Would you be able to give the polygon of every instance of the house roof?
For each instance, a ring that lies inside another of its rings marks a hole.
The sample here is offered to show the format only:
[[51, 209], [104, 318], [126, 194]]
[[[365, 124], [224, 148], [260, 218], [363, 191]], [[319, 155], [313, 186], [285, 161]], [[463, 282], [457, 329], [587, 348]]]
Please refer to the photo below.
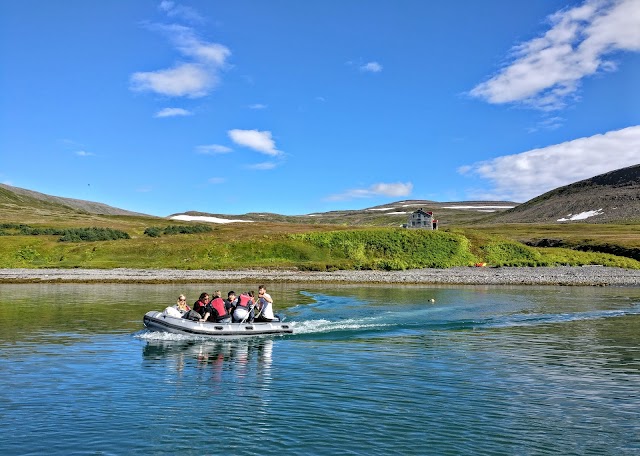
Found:
[[421, 208], [413, 212], [413, 214], [421, 214], [427, 216], [433, 216], [433, 212], [430, 211], [426, 212]]

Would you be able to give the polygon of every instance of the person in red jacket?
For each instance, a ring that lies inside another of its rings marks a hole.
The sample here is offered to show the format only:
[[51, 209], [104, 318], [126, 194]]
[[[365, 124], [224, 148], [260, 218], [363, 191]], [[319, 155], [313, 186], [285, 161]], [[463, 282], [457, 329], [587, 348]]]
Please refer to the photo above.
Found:
[[254, 291], [248, 291], [250, 292], [243, 293], [239, 296], [233, 315], [233, 322], [237, 323], [246, 322], [252, 322], [254, 317], [254, 313], [253, 309], [255, 305], [254, 296]]
[[206, 307], [208, 306], [209, 302], [209, 295], [210, 294], [202, 292], [198, 300], [193, 305], [193, 310], [197, 312], [202, 317], [205, 315], [206, 311]]
[[228, 313], [226, 309], [224, 300], [221, 297], [221, 292], [218, 290], [213, 293], [213, 298], [205, 309], [207, 309], [203, 317], [203, 321], [208, 321], [220, 323], [231, 323], [231, 317]]

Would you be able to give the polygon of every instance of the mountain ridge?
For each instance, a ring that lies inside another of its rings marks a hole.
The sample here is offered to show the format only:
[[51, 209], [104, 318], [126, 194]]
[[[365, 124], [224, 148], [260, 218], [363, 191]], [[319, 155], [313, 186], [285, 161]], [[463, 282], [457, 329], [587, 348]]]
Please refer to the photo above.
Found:
[[27, 206], [35, 214], [81, 217], [83, 215], [112, 215], [172, 219], [179, 216], [212, 218], [211, 222], [223, 223], [233, 221], [273, 222], [307, 224], [323, 224], [397, 226], [405, 223], [410, 213], [418, 209], [434, 212], [434, 217], [440, 220], [440, 226], [455, 225], [518, 223], [549, 223], [556, 224], [576, 222], [597, 223], [640, 223], [640, 164], [602, 174], [554, 189], [521, 204], [508, 201], [465, 201], [439, 202], [431, 200], [408, 199], [359, 209], [318, 212], [299, 215], [284, 215], [267, 212], [251, 212], [235, 215], [195, 211], [178, 212], [165, 217], [159, 217], [126, 210], [95, 202], [49, 195], [0, 183], [0, 206], [4, 212], [13, 212], [15, 219]]
[[640, 222], [640, 164], [638, 164], [605, 173], [564, 186], [555, 189], [545, 193], [500, 214], [496, 214], [491, 220], [492, 223], [565, 223], [575, 221], [590, 223]]

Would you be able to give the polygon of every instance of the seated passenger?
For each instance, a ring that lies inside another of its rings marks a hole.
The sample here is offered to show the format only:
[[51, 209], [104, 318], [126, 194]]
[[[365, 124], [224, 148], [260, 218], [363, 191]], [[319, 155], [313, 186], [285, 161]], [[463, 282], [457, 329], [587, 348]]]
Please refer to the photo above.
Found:
[[229, 315], [233, 315], [233, 313], [237, 304], [238, 299], [237, 298], [234, 291], [229, 291], [227, 300], [225, 300], [225, 307]]
[[201, 318], [205, 315], [206, 311], [206, 307], [209, 303], [209, 297], [208, 293], [203, 292], [193, 306], [193, 310], [199, 314]]
[[233, 323], [241, 323], [246, 321], [251, 322], [253, 321], [254, 315], [253, 309], [255, 305], [254, 298], [253, 300], [254, 292], [249, 290], [249, 292], [243, 293], [238, 297], [238, 301], [233, 314]]
[[176, 305], [174, 306], [173, 307], [180, 312], [181, 315], [183, 315], [187, 312], [191, 310], [189, 306], [186, 303], [186, 299], [185, 295], [181, 294], [180, 294], [177, 301]]
[[279, 321], [279, 317], [277, 319], [273, 312], [273, 300], [270, 295], [266, 291], [266, 287], [260, 284], [258, 294], [258, 307], [259, 311], [257, 316], [254, 321], [259, 322], [264, 322]]
[[213, 295], [213, 299], [211, 301], [206, 307], [206, 311], [203, 316], [203, 320], [206, 321], [221, 323], [231, 323], [231, 317], [228, 313], [226, 309], [224, 300], [221, 297], [221, 291], [215, 291]]

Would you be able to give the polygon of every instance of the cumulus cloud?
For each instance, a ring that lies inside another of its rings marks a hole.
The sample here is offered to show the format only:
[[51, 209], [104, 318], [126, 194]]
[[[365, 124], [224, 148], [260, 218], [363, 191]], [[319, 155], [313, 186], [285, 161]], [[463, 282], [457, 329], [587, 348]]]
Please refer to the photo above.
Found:
[[233, 142], [243, 147], [247, 147], [270, 156], [279, 156], [283, 153], [276, 149], [275, 143], [272, 137], [272, 133], [269, 131], [247, 130], [234, 129], [227, 132]]
[[172, 117], [183, 116], [187, 116], [192, 115], [192, 112], [182, 108], [164, 108], [156, 113], [153, 117], [159, 118]]
[[231, 153], [233, 149], [229, 147], [222, 145], [214, 144], [209, 145], [200, 145], [195, 148], [198, 153], [211, 155]]
[[[185, 59], [169, 68], [135, 73], [130, 76], [130, 90], [152, 92], [167, 96], [196, 98], [208, 95], [219, 83], [221, 71], [226, 67], [226, 62], [231, 54], [230, 50], [221, 44], [203, 41], [193, 28], [177, 24], [147, 24], [148, 29], [165, 34], [173, 46]], [[160, 8], [168, 12], [176, 10], [176, 6], [171, 2], [162, 2]]]
[[364, 64], [359, 67], [361, 71], [368, 72], [377, 73], [382, 71], [383, 70], [383, 66], [379, 63], [375, 61], [374, 61]]
[[565, 106], [568, 97], [574, 96], [582, 79], [601, 71], [614, 71], [617, 65], [607, 57], [617, 51], [640, 52], [640, 0], [589, 0], [579, 6], [557, 12], [548, 18], [551, 27], [544, 35], [514, 47], [508, 64], [495, 75], [472, 89], [469, 94], [495, 104], [516, 102], [547, 111], [559, 109]]
[[475, 175], [488, 180], [493, 188], [488, 191], [473, 191], [473, 197], [483, 199], [511, 200], [523, 202], [553, 189], [604, 173], [640, 163], [640, 126], [633, 126], [624, 129], [570, 141], [513, 155], [504, 156], [462, 167], [457, 170], [462, 174]]
[[207, 95], [217, 81], [216, 76], [208, 72], [206, 68], [198, 64], [183, 64], [172, 68], [150, 72], [138, 72], [133, 74], [131, 78], [131, 89], [135, 91], [149, 91], [168, 96], [178, 97], [185, 96], [192, 98], [197, 98]]
[[376, 183], [367, 188], [361, 189], [350, 189], [343, 193], [331, 195], [325, 199], [331, 201], [338, 201], [349, 200], [359, 198], [369, 198], [377, 196], [402, 197], [410, 195], [413, 188], [413, 184], [409, 182], [407, 183]]

